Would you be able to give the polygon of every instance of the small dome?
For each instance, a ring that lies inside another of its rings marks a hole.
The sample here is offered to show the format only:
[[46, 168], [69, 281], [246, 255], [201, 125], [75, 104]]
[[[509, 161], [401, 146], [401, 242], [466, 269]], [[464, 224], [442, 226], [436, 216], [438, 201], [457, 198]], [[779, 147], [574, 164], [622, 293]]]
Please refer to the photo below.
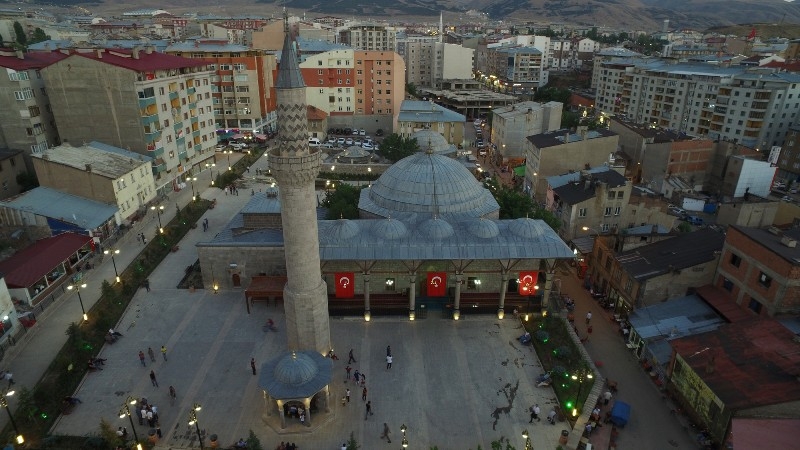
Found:
[[493, 238], [499, 235], [499, 229], [497, 225], [494, 221], [483, 219], [478, 219], [470, 222], [467, 227], [469, 232], [473, 235], [480, 238]]
[[444, 136], [437, 132], [427, 129], [423, 129], [414, 133], [411, 138], [416, 140], [420, 151], [424, 153], [429, 152], [436, 154], [443, 154], [443, 155], [455, 153], [456, 149], [454, 145], [448, 143]]
[[443, 239], [452, 236], [454, 233], [453, 227], [445, 220], [434, 218], [435, 219], [430, 219], [420, 224], [419, 229], [422, 234], [430, 238], [437, 239]]
[[378, 236], [390, 240], [399, 239], [405, 237], [408, 233], [406, 226], [400, 221], [387, 218], [388, 219], [377, 220], [373, 227], [373, 233]]
[[276, 365], [273, 373], [275, 380], [287, 385], [298, 386], [302, 385], [314, 379], [319, 371], [318, 367], [311, 357], [303, 353], [297, 353], [293, 352], [283, 357]]
[[337, 239], [342, 240], [348, 240], [359, 234], [360, 228], [357, 223], [347, 219], [338, 219], [330, 230], [330, 235]]
[[544, 234], [546, 230], [542, 227], [544, 222], [528, 218], [519, 218], [510, 222], [509, 227], [510, 231], [514, 234], [521, 237], [531, 239], [536, 238]]
[[338, 157], [343, 158], [366, 158], [372, 155], [366, 150], [359, 146], [350, 146], [338, 155]]

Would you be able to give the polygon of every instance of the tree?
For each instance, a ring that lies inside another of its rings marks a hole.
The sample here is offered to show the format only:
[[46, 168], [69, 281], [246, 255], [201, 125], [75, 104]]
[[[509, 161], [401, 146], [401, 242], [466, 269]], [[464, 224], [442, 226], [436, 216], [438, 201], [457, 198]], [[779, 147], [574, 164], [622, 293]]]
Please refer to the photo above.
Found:
[[32, 44], [49, 40], [52, 38], [50, 36], [45, 34], [45, 33], [42, 29], [37, 27], [34, 31], [33, 37], [31, 38], [30, 43]]
[[406, 93], [414, 97], [417, 97], [417, 93], [415, 84], [413, 83], [407, 83], [406, 86]]
[[393, 162], [396, 162], [406, 157], [411, 155], [419, 150], [419, 146], [415, 138], [405, 138], [395, 133], [393, 133], [385, 138], [380, 145], [380, 154]]
[[259, 438], [256, 435], [252, 429], [248, 431], [250, 432], [246, 441], [247, 447], [245, 447], [249, 450], [264, 450]]
[[495, 178], [491, 178], [483, 183], [492, 193], [500, 207], [499, 218], [502, 219], [530, 218], [544, 221], [552, 228], [557, 231], [560, 226], [560, 220], [550, 212], [536, 204], [528, 195], [505, 186], [501, 186]]
[[16, 20], [13, 25], [17, 43], [23, 45], [27, 45], [27, 37], [21, 24]]
[[358, 205], [361, 189], [340, 181], [334, 190], [326, 192], [326, 196], [321, 205], [328, 209], [326, 219], [333, 220], [342, 218], [349, 219], [355, 219], [359, 218]]
[[580, 123], [580, 119], [576, 113], [569, 111], [562, 111], [561, 128], [571, 128], [575, 127]]
[[539, 89], [538, 89], [534, 95], [534, 101], [541, 102], [557, 101], [566, 105], [569, 103], [572, 93], [569, 89], [560, 88], [548, 85]]
[[681, 233], [687, 233], [692, 231], [692, 229], [691, 225], [687, 222], [682, 222], [678, 225], [677, 230]]
[[354, 433], [351, 431], [350, 437], [348, 441], [347, 440], [346, 449], [349, 450], [357, 450], [361, 447], [360, 446], [357, 442], [354, 437]]
[[23, 172], [16, 175], [16, 180], [17, 184], [21, 186], [22, 191], [27, 191], [39, 186], [39, 184], [36, 175], [29, 172]]

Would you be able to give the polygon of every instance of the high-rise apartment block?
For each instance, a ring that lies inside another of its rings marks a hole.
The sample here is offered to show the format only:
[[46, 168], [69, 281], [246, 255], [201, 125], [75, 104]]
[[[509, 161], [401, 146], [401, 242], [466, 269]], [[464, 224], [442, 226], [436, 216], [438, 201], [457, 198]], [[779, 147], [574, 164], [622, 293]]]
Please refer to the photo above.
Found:
[[96, 49], [89, 51], [70, 51], [68, 57], [49, 66], [42, 70], [54, 114], [63, 140], [79, 145], [84, 142], [97, 141], [153, 157], [153, 167], [157, 189], [173, 188], [192, 167], [213, 156], [216, 137], [212, 101], [211, 72], [206, 61], [196, 60], [136, 48], [130, 51]]
[[166, 48], [165, 53], [177, 56], [205, 61], [216, 73], [210, 77], [214, 116], [217, 128], [224, 129], [237, 128], [258, 133], [276, 131], [276, 105], [273, 79], [277, 64], [275, 55], [269, 54], [240, 45], [230, 44], [224, 39], [194, 38], [179, 43], [175, 43]]
[[352, 26], [345, 30], [340, 32], [340, 38], [341, 42], [350, 46], [355, 49], [360, 50], [396, 51], [396, 40], [397, 30], [393, 27], [383, 25], [371, 24], [361, 24], [363, 25]]
[[421, 87], [441, 88], [443, 80], [471, 79], [473, 75], [473, 67], [474, 49], [467, 48], [460, 45], [443, 43], [436, 41], [417, 39], [410, 37], [402, 45], [404, 52], [403, 56], [406, 66], [406, 82]]
[[623, 116], [636, 123], [671, 129], [691, 135], [736, 142], [749, 147], [763, 150], [783, 143], [790, 126], [797, 121], [797, 115], [800, 110], [800, 74], [754, 69], [750, 71], [744, 67], [722, 67], [706, 64], [679, 63], [675, 64], [662, 60], [626, 60], [605, 61], [594, 69], [598, 76], [596, 104], [601, 111]]

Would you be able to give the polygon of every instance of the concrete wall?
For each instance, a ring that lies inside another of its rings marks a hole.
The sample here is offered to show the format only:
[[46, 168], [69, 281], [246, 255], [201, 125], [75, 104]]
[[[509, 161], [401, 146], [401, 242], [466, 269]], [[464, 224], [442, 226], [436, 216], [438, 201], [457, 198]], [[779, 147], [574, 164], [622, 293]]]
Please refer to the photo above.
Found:
[[677, 272], [672, 272], [652, 278], [647, 280], [643, 290], [639, 293], [641, 302], [637, 307], [653, 305], [665, 300], [685, 295], [688, 289], [702, 286], [711, 283], [713, 280], [719, 257], [709, 262], [683, 269]]
[[[716, 224], [725, 226], [734, 225], [752, 227], [766, 227], [774, 224], [777, 212], [779, 208], [779, 202], [772, 202], [757, 201], [752, 203], [742, 202], [738, 202], [724, 203], [719, 206], [716, 219]], [[786, 202], [780, 202], [782, 205]], [[795, 206], [796, 209], [800, 209]]]
[[40, 185], [63, 191], [78, 196], [110, 204], [117, 204], [113, 180], [84, 169], [79, 169], [40, 158], [34, 158], [33, 162]]

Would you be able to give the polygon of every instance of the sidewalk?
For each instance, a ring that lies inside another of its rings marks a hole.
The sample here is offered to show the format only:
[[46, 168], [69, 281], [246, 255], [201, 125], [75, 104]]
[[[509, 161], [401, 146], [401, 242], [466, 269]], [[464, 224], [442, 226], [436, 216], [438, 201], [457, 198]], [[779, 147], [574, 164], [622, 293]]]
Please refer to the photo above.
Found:
[[[641, 448], [645, 442], [647, 448], [655, 450], [694, 449], [699, 447], [693, 437], [684, 428], [677, 417], [671, 414], [669, 405], [663, 398], [659, 390], [642, 369], [637, 358], [626, 346], [618, 326], [609, 313], [599, 306], [584, 288], [574, 269], [561, 267], [557, 271], [555, 280], [560, 279], [561, 293], [568, 295], [575, 301], [575, 324], [581, 337], [587, 336], [586, 313], [592, 311], [591, 325], [593, 329], [590, 338], [584, 345], [603, 377], [618, 382], [618, 390], [607, 407], [602, 408], [602, 415], [618, 400], [631, 404], [631, 415], [629, 423], [623, 428], [617, 428], [619, 434], [616, 438], [617, 448]], [[612, 427], [608, 424], [602, 428], [594, 431], [591, 437], [594, 449], [607, 450]], [[578, 421], [575, 429], [583, 429], [585, 422]], [[585, 408], [594, 408], [594, 404], [586, 403]], [[570, 442], [572, 449], [578, 442]]]
[[[14, 374], [17, 390], [24, 388], [33, 389], [67, 340], [66, 330], [72, 322], [80, 321], [82, 314], [77, 295], [71, 291], [67, 291], [37, 317], [37, 324], [28, 331], [16, 345], [9, 348], [4, 356], [2, 368]], [[143, 232], [149, 242], [156, 235], [159, 222], [155, 211], [148, 211], [147, 215], [137, 223], [115, 242], [112, 248], [121, 250], [114, 257], [118, 270], [121, 274], [137, 257], [144, 248], [143, 244], [137, 240], [136, 236]], [[101, 284], [104, 279], [114, 284], [115, 275], [111, 257], [100, 254], [95, 260], [95, 267], [84, 274], [83, 281], [88, 285], [80, 291], [81, 297], [88, 314], [101, 295]], [[176, 213], [176, 205], [183, 207], [191, 201], [192, 193], [191, 183], [187, 183], [186, 187], [180, 191], [171, 191], [160, 204], [165, 207], [161, 215], [161, 222], [164, 226], [173, 219]], [[203, 198], [218, 198], [222, 193], [219, 189], [210, 187], [212, 174], [207, 169], [194, 175], [198, 178], [194, 183], [194, 189], [202, 193]], [[177, 266], [178, 274], [172, 272], [170, 282], [174, 287], [183, 275], [183, 269], [186, 265]], [[0, 415], [0, 427], [4, 427], [8, 422], [8, 415]], [[232, 164], [241, 159], [242, 154], [236, 153], [230, 156]], [[217, 153], [217, 168], [220, 162], [227, 167], [227, 160]], [[17, 403], [12, 396], [9, 400], [11, 410], [16, 411]], [[220, 220], [213, 224], [212, 230], [222, 226], [226, 222]], [[197, 258], [195, 249], [191, 247], [195, 257], [190, 263]], [[218, 174], [220, 170], [214, 170], [214, 176]], [[265, 155], [259, 161], [267, 159]]]

